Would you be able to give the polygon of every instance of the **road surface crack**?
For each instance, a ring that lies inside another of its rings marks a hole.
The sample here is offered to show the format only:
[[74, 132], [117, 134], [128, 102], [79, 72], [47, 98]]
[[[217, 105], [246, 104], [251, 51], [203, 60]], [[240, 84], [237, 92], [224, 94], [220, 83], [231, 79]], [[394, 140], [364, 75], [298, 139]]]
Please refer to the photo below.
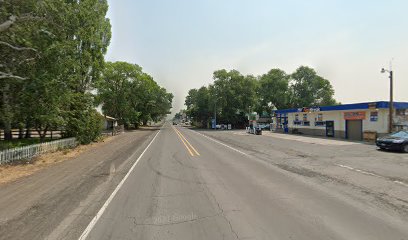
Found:
[[134, 225], [137, 226], [154, 226], [159, 227], [164, 226], [168, 226], [180, 224], [188, 223], [197, 221], [210, 218], [213, 218], [221, 215], [222, 214], [221, 212], [213, 215], [198, 217], [193, 217], [195, 218], [179, 221], [170, 222], [164, 223], [155, 223], [154, 221], [151, 223], [138, 223], [136, 217], [129, 217], [127, 218], [132, 220]]
[[[233, 228], [231, 221], [229, 220], [225, 214], [226, 212], [221, 206], [220, 204], [212, 192], [207, 188], [207, 191], [211, 196], [217, 205], [218, 208], [220, 212], [219, 214], [226, 220], [229, 226], [231, 231], [234, 235], [237, 238], [235, 239], [240, 239], [237, 233]], [[235, 211], [241, 211], [239, 210], [232, 210]]]

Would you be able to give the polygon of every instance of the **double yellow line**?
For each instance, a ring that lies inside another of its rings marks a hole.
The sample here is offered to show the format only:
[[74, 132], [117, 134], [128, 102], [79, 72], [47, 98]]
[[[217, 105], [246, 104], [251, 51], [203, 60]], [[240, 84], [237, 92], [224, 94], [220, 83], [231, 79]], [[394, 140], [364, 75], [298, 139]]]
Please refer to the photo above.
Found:
[[200, 156], [199, 152], [195, 149], [192, 145], [184, 136], [179, 130], [172, 126], [173, 129], [179, 137], [182, 142], [188, 151], [191, 156]]

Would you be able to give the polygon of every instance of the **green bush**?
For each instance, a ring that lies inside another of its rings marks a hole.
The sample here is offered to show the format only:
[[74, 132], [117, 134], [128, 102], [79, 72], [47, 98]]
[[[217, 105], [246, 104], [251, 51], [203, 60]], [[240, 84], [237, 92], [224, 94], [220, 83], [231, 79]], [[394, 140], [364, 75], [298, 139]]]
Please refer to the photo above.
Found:
[[67, 126], [67, 134], [70, 136], [76, 137], [77, 141], [82, 144], [88, 144], [94, 141], [96, 141], [101, 134], [102, 130], [102, 119], [99, 113], [93, 109], [89, 109], [86, 113], [82, 113], [77, 116], [70, 119]]

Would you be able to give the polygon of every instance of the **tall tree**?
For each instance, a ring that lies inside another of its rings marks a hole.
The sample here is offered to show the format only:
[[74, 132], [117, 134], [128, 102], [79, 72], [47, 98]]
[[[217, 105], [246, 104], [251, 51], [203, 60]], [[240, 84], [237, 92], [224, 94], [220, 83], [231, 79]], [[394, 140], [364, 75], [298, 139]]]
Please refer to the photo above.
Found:
[[121, 124], [128, 128], [132, 125], [136, 127], [141, 123], [146, 125], [149, 120], [158, 121], [168, 114], [172, 106], [173, 95], [157, 84], [150, 75], [143, 72], [141, 67], [137, 65], [124, 62], [107, 63], [101, 81], [97, 83], [99, 103], [103, 104], [102, 109], [105, 114], [112, 116], [118, 119]]
[[290, 88], [292, 96], [291, 101], [291, 106], [294, 107], [317, 106], [323, 106], [332, 105], [336, 104], [334, 97], [334, 90], [332, 86], [328, 80], [318, 75], [314, 69], [304, 66], [300, 66], [291, 76], [291, 86]]
[[[57, 125], [66, 129], [69, 135], [82, 138], [76, 134], [83, 134], [87, 136], [95, 136], [92, 132], [97, 128], [88, 124], [98, 122], [94, 109], [93, 97], [90, 93], [103, 68], [104, 58], [110, 39], [110, 23], [106, 16], [108, 5], [106, 0], [2, 0], [0, 7], [0, 52], [5, 58], [0, 59], [0, 86], [2, 95], [1, 110], [8, 114], [1, 114], [1, 120], [6, 132], [14, 125], [26, 122], [27, 127], [35, 126], [44, 136], [47, 129]], [[72, 124], [79, 121], [87, 124]], [[32, 105], [34, 98], [37, 104]]]
[[127, 127], [138, 118], [138, 114], [136, 111], [136, 106], [132, 106], [130, 100], [131, 91], [136, 89], [133, 87], [140, 84], [131, 84], [139, 80], [142, 70], [138, 65], [135, 65], [124, 62], [108, 62], [103, 73], [103, 78], [98, 85], [98, 94], [103, 104], [102, 108], [103, 112], [118, 119], [120, 124], [123, 124]]
[[211, 97], [217, 113], [219, 122], [231, 123], [235, 125], [243, 126], [246, 121], [246, 114], [248, 113], [250, 106], [254, 106], [257, 101], [257, 97], [256, 92], [257, 82], [256, 78], [250, 75], [248, 76], [244, 76], [236, 70], [227, 71], [225, 70], [219, 70], [214, 72], [214, 84], [209, 88]]
[[289, 107], [289, 77], [283, 70], [277, 69], [271, 69], [269, 72], [261, 76], [259, 80], [259, 86], [258, 90], [260, 111], [265, 111], [270, 112], [274, 108], [281, 109]]
[[35, 0], [29, 0], [25, 1], [19, 0], [0, 1], [0, 4], [0, 85], [1, 98], [0, 107], [0, 120], [3, 126], [5, 134], [5, 139], [8, 140], [12, 138], [11, 130], [13, 122], [15, 122], [17, 117], [22, 115], [18, 111], [22, 105], [19, 96], [24, 88], [24, 82], [27, 78], [28, 73], [27, 69], [38, 56], [38, 50], [32, 46], [32, 36], [38, 35], [38, 31], [31, 31], [30, 29], [38, 29], [40, 24], [38, 20], [38, 8]]
[[[70, 135], [86, 134], [89, 131], [88, 135], [94, 135], [93, 133], [97, 128], [88, 124], [97, 124], [98, 116], [95, 114], [93, 97], [90, 93], [93, 89], [100, 78], [102, 70], [104, 69], [104, 56], [110, 43], [111, 33], [111, 27], [110, 22], [106, 15], [108, 8], [107, 0], [82, 0], [68, 1], [58, 0], [66, 3], [65, 4], [67, 11], [63, 19], [70, 19], [64, 29], [64, 33], [66, 40], [63, 45], [61, 51], [65, 53], [64, 62], [65, 66], [63, 74], [66, 78], [65, 81], [72, 94], [68, 95], [68, 105], [66, 109], [67, 126], [67, 130]], [[79, 121], [86, 123], [82, 125], [75, 125], [71, 123]], [[88, 137], [83, 140], [89, 141]]]
[[211, 117], [213, 113], [213, 107], [210, 102], [210, 93], [207, 87], [204, 86], [198, 89], [192, 89], [188, 92], [188, 96], [186, 97], [185, 104], [187, 107], [187, 114], [194, 119], [192, 120], [201, 126], [207, 126]]

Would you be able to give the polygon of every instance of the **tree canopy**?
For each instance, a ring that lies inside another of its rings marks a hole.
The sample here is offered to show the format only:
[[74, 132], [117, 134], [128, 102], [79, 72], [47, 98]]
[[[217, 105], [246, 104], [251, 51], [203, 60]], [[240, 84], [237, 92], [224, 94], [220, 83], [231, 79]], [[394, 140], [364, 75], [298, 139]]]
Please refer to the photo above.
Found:
[[259, 111], [271, 111], [273, 107], [279, 109], [285, 108], [289, 106], [290, 97], [289, 78], [290, 76], [282, 70], [278, 69], [271, 69], [269, 72], [263, 75], [259, 78], [258, 95], [259, 101], [257, 105], [259, 106]]
[[[95, 110], [96, 103], [95, 98], [96, 87], [100, 87], [102, 82], [110, 83], [123, 82], [126, 86], [118, 92], [113, 93], [118, 104], [125, 103], [125, 105], [112, 106], [104, 105], [104, 109], [115, 116], [119, 116], [123, 123], [135, 123], [139, 121], [157, 120], [162, 117], [171, 105], [172, 96], [156, 84], [150, 76], [142, 72], [141, 68], [131, 64], [105, 64], [104, 58], [111, 39], [111, 24], [106, 16], [108, 9], [108, 0], [0, 0], [0, 105], [0, 125], [4, 130], [6, 139], [12, 139], [11, 128], [35, 129], [43, 139], [47, 130], [59, 128], [65, 131], [66, 136], [76, 136], [83, 144], [95, 140], [101, 129], [101, 116]], [[116, 74], [116, 70], [129, 73], [134, 82], [125, 81]], [[102, 87], [103, 94], [109, 94]], [[125, 98], [119, 96], [123, 91]], [[28, 130], [26, 136], [30, 135]]]
[[171, 111], [173, 95], [157, 84], [149, 74], [143, 72], [141, 67], [137, 65], [124, 62], [108, 62], [102, 76], [101, 80], [98, 84], [98, 100], [102, 105], [102, 109], [105, 114], [117, 118], [120, 124], [123, 124], [127, 127], [133, 126], [136, 127], [141, 123], [146, 124], [149, 120], [158, 121]]
[[[93, 96], [90, 92], [104, 67], [104, 55], [109, 45], [111, 34], [111, 26], [106, 16], [108, 5], [106, 0], [82, 0], [78, 1], [62, 0], [9, 0], [2, 1], [0, 19], [0, 41], [2, 58], [0, 60], [0, 86], [2, 97], [1, 109], [4, 114], [1, 120], [5, 130], [6, 138], [11, 138], [10, 131], [12, 126], [24, 126], [29, 129], [34, 127], [43, 138], [48, 129], [65, 128], [67, 136], [76, 136], [82, 142], [92, 141], [97, 134], [91, 131], [99, 131], [101, 124], [94, 108]], [[98, 126], [90, 126], [91, 123]]]
[[334, 94], [334, 90], [332, 86], [328, 80], [320, 76], [318, 76], [315, 70], [309, 67], [301, 66], [291, 75], [291, 91], [292, 95], [290, 101], [290, 106], [293, 107], [320, 106], [336, 105], [335, 99], [333, 98]]
[[187, 115], [192, 118], [195, 123], [201, 126], [208, 126], [211, 119], [216, 115], [218, 123], [230, 123], [238, 127], [245, 125], [247, 121], [248, 114], [255, 111], [262, 115], [263, 113], [270, 114], [273, 109], [280, 109], [311, 106], [319, 106], [332, 105], [336, 104], [334, 97], [334, 90], [329, 81], [318, 75], [312, 68], [301, 66], [293, 74], [288, 74], [280, 69], [272, 69], [267, 73], [257, 77], [250, 75], [245, 76], [236, 70], [227, 71], [227, 70], [216, 70], [213, 75], [214, 82], [208, 86], [204, 86], [198, 89], [192, 89], [189, 91], [185, 101]]

